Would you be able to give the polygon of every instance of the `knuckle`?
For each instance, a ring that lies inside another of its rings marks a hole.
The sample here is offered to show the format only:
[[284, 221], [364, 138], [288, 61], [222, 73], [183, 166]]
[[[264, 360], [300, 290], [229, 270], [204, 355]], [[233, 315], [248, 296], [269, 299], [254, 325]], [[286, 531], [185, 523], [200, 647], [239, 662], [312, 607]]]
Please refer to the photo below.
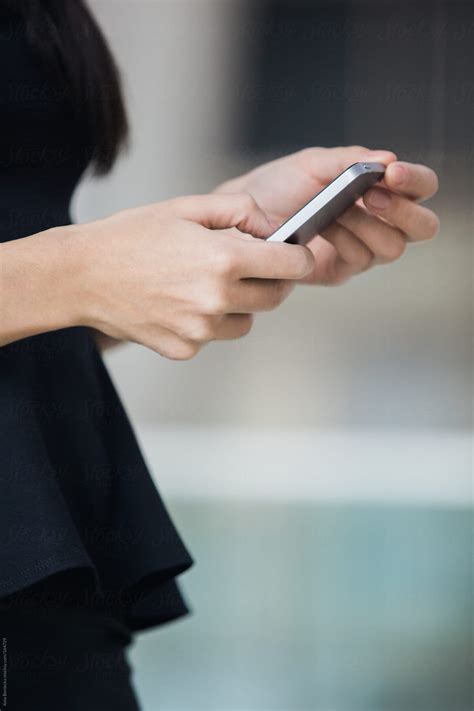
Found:
[[427, 239], [431, 239], [435, 237], [438, 233], [440, 228], [440, 221], [438, 217], [435, 213], [428, 212], [425, 220], [426, 224], [425, 233]]
[[202, 309], [203, 313], [209, 316], [216, 316], [221, 315], [227, 312], [228, 302], [226, 292], [223, 288], [215, 287], [214, 286], [204, 298], [202, 304]]
[[161, 343], [153, 350], [155, 350], [168, 359], [178, 361], [182, 361], [189, 360], [199, 353], [200, 348], [199, 344], [188, 341], [184, 339], [175, 339], [165, 344]]
[[367, 269], [371, 266], [374, 256], [370, 250], [366, 248], [362, 245], [352, 245], [347, 249], [346, 261], [347, 261], [359, 270], [363, 271]]
[[220, 276], [227, 277], [231, 277], [235, 272], [237, 264], [237, 258], [235, 253], [231, 248], [217, 250], [213, 256], [213, 264], [215, 272]]
[[371, 266], [373, 261], [373, 257], [372, 253], [368, 252], [361, 252], [357, 256], [354, 261], [354, 262], [361, 271], [365, 271]]
[[432, 179], [433, 183], [431, 192], [431, 196], [435, 195], [438, 192], [439, 188], [439, 179], [437, 174], [435, 171], [431, 171], [432, 173]]
[[210, 341], [214, 336], [214, 330], [213, 325], [209, 317], [198, 316], [193, 318], [187, 329], [187, 337], [194, 342], [202, 343]]
[[184, 340], [174, 346], [171, 353], [169, 357], [173, 360], [185, 361], [191, 359], [196, 356], [200, 349], [199, 343], [189, 342]]
[[[298, 279], [303, 278], [311, 269], [313, 265], [314, 259], [311, 253], [307, 247], [300, 246], [295, 252], [295, 263], [294, 268], [295, 278]], [[292, 249], [296, 249], [293, 246]]]
[[402, 235], [398, 236], [388, 240], [382, 255], [383, 261], [388, 263], [397, 260], [401, 258], [405, 252], [406, 248], [406, 242]]
[[275, 309], [281, 305], [285, 299], [288, 293], [288, 286], [284, 280], [277, 280], [272, 286], [269, 293], [268, 298], [268, 306], [270, 310]]
[[243, 337], [247, 335], [250, 331], [252, 327], [254, 322], [254, 318], [253, 314], [247, 314], [242, 317], [240, 333], [240, 337]]

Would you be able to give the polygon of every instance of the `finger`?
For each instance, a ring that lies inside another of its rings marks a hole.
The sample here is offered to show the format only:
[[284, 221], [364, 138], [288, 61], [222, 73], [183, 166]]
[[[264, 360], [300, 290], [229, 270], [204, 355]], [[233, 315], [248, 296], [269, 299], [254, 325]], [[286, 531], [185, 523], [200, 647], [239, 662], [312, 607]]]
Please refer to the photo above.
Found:
[[334, 246], [336, 250], [336, 266], [339, 270], [341, 263], [344, 265], [344, 272], [352, 275], [364, 271], [370, 267], [374, 260], [374, 254], [353, 232], [338, 222], [332, 224], [320, 234], [324, 239]]
[[285, 280], [274, 280], [244, 279], [234, 284], [229, 295], [229, 301], [232, 305], [232, 312], [244, 314], [268, 311], [275, 309], [286, 299], [291, 292], [294, 286], [293, 282]]
[[314, 257], [306, 246], [258, 240], [235, 239], [235, 251], [237, 263], [236, 270], [240, 278], [247, 278], [295, 280], [302, 278], [314, 269]]
[[242, 232], [248, 233], [256, 237], [266, 237], [277, 227], [266, 215], [249, 193], [223, 194], [202, 195], [180, 198], [175, 201], [175, 205], [182, 217], [196, 222], [210, 229], [223, 229], [236, 227]]
[[404, 233], [399, 229], [370, 213], [365, 208], [355, 205], [338, 218], [337, 222], [345, 227], [357, 237], [370, 251], [374, 256], [377, 263], [382, 264], [391, 262], [401, 257], [406, 249], [406, 241]]
[[437, 174], [430, 168], [423, 165], [398, 161], [392, 163], [387, 167], [384, 178], [384, 183], [389, 189], [408, 197], [418, 200], [425, 200], [433, 196], [437, 191], [439, 186]]
[[252, 327], [254, 318], [252, 313], [236, 313], [234, 314], [229, 314], [222, 319], [216, 330], [214, 340], [231, 340], [243, 337], [248, 334]]
[[166, 328], [161, 328], [136, 340], [136, 341], [167, 358], [174, 360], [188, 360], [194, 357], [203, 345], [186, 338], [181, 337], [172, 331]]
[[439, 230], [439, 219], [434, 212], [406, 198], [395, 194], [389, 191], [378, 188], [373, 188], [364, 195], [364, 203], [368, 209], [382, 217], [404, 233], [406, 238], [412, 241], [423, 241], [434, 238]]
[[327, 183], [333, 180], [338, 174], [342, 172], [354, 163], [363, 161], [380, 162], [387, 165], [391, 162], [396, 160], [396, 155], [392, 151], [384, 150], [374, 150], [361, 146], [346, 146], [348, 147], [325, 148], [308, 148], [301, 151], [302, 160], [309, 171], [320, 182]]
[[437, 174], [430, 168], [424, 165], [401, 162], [395, 162], [388, 167], [384, 177], [384, 185], [395, 192], [410, 198], [421, 201], [426, 200], [433, 196], [437, 191], [439, 186]]
[[352, 276], [353, 272], [346, 263], [339, 259], [337, 251], [333, 245], [318, 234], [310, 243], [310, 248], [315, 257], [315, 266], [313, 272], [303, 279], [302, 283], [318, 284], [327, 286], [332, 285], [339, 285], [343, 283]]

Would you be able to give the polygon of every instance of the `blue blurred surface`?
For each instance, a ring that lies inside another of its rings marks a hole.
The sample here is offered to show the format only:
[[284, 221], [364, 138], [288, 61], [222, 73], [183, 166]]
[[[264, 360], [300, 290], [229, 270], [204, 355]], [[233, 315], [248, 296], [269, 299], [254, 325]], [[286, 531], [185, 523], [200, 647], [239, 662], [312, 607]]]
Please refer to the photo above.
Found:
[[413, 507], [283, 504], [175, 501], [171, 507], [197, 561], [194, 569], [183, 578], [183, 585], [194, 611], [191, 617], [140, 636], [130, 656], [136, 667], [135, 680], [146, 711], [171, 710], [262, 711], [266, 709], [301, 711], [463, 711], [472, 710], [472, 511], [467, 508], [438, 509]]

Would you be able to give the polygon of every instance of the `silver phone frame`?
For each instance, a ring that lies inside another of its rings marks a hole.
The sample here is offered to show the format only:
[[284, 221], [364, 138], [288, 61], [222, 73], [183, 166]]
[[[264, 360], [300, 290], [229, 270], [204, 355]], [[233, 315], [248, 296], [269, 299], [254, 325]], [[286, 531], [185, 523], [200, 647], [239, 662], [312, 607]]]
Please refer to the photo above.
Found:
[[[321, 210], [334, 200], [348, 192], [348, 204], [343, 210], [337, 211], [331, 217], [329, 224], [341, 214], [358, 198], [383, 177], [386, 167], [383, 163], [359, 162], [350, 166], [319, 192], [294, 214], [289, 218], [267, 238], [267, 241], [285, 242], [292, 237], [308, 222], [316, 217]], [[355, 182], [363, 175], [371, 177], [364, 189], [355, 193], [351, 192]], [[305, 243], [309, 238], [299, 243]], [[319, 234], [315, 231], [314, 235]]]

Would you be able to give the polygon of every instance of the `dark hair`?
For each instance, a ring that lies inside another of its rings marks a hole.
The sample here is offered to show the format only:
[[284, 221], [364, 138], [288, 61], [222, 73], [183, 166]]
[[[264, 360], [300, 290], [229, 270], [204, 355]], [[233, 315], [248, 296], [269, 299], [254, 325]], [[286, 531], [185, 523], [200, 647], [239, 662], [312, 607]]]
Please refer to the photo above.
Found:
[[96, 174], [105, 174], [111, 169], [128, 136], [128, 122], [122, 94], [120, 75], [106, 40], [83, 0], [0, 0], [20, 14], [25, 25], [27, 37], [33, 49], [38, 52], [52, 72], [66, 84], [74, 113], [86, 126], [91, 145], [91, 167]]

